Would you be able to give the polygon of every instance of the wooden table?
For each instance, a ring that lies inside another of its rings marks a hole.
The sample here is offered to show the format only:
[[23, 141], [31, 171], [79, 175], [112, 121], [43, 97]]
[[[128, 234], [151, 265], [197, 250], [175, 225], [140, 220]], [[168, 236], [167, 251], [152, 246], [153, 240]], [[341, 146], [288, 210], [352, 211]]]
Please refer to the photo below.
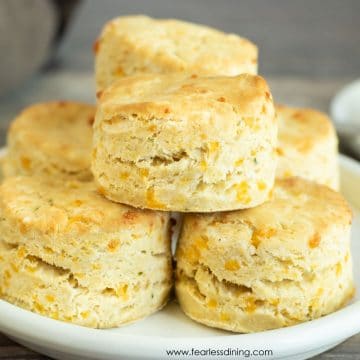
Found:
[[[29, 83], [24, 89], [20, 90], [17, 94], [4, 99], [0, 103], [0, 139], [2, 146], [5, 142], [5, 135], [8, 124], [11, 118], [23, 107], [33, 102], [42, 100], [58, 98], [68, 98], [86, 101], [93, 101], [93, 79], [91, 73], [87, 73], [63, 71], [55, 71], [49, 76], [41, 76]], [[328, 111], [330, 101], [333, 95], [344, 85], [353, 79], [346, 78], [318, 79], [299, 77], [280, 76], [268, 78], [272, 91], [277, 102], [301, 106], [311, 106], [324, 111]], [[315, 358], [317, 360], [351, 360], [360, 359], [360, 334], [350, 339], [337, 347]], [[47, 357], [37, 354], [30, 350], [18, 345], [0, 333], [0, 360], [7, 359], [47, 359]]]
[[[314, 360], [356, 360], [360, 359], [360, 334], [353, 337], [347, 341], [341, 344], [335, 348], [321, 355], [315, 357]], [[11, 340], [0, 334], [0, 360], [12, 360], [17, 359], [36, 360], [51, 359], [49, 358], [38, 354], [11, 341]]]

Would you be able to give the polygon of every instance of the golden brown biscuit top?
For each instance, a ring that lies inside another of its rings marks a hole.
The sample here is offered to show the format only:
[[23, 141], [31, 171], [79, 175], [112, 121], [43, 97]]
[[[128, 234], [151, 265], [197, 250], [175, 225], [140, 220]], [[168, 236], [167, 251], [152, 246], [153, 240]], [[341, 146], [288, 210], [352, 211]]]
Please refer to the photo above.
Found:
[[296, 108], [280, 105], [276, 105], [276, 111], [278, 119], [279, 129], [279, 147], [294, 148], [300, 152], [305, 153], [309, 151], [321, 141], [337, 137], [333, 126], [326, 114], [309, 108]]
[[19, 176], [5, 179], [0, 188], [0, 212], [2, 222], [6, 219], [17, 223], [23, 232], [37, 231], [44, 233], [96, 233], [110, 231], [123, 231], [127, 229], [141, 228], [147, 231], [155, 226], [161, 226], [167, 218], [167, 214], [153, 211], [140, 210], [112, 202], [104, 198], [98, 191], [92, 182], [85, 183], [76, 181], [68, 181], [62, 182], [51, 179], [36, 177]]
[[350, 226], [352, 219], [352, 211], [344, 198], [338, 193], [325, 186], [303, 179], [294, 177], [286, 179], [277, 180], [272, 194], [272, 198], [267, 202], [257, 207], [245, 210], [227, 212], [204, 215], [187, 215], [188, 226], [192, 226], [193, 231], [205, 232], [209, 234], [216, 233], [215, 237], [223, 246], [227, 246], [226, 238], [237, 241], [251, 237], [253, 245], [277, 253], [287, 254], [294, 252], [300, 255], [321, 245], [322, 233], [328, 228], [335, 226]]
[[227, 34], [211, 28], [182, 21], [171, 19], [153, 19], [146, 16], [139, 15], [137, 16], [119, 17], [106, 24], [96, 47], [101, 47], [101, 39], [107, 36], [121, 38], [123, 42], [135, 44], [137, 50], [146, 57], [150, 57], [155, 56], [162, 59], [163, 63], [170, 63], [175, 64], [184, 71], [198, 69], [207, 70], [226, 68], [230, 74], [236, 75], [238, 72], [237, 67], [239, 63], [250, 62], [256, 64], [258, 52], [256, 46], [248, 40], [240, 37], [234, 34]]
[[31, 146], [43, 152], [49, 157], [53, 156], [63, 158], [72, 163], [84, 167], [88, 167], [90, 163], [90, 155], [92, 143], [92, 127], [94, 120], [95, 110], [95, 106], [87, 104], [67, 101], [58, 101], [54, 102], [40, 103], [29, 107], [22, 111], [18, 117], [13, 122], [10, 128], [9, 137], [13, 137], [24, 146]]
[[165, 75], [155, 74], [136, 75], [119, 79], [100, 96], [99, 106], [102, 119], [108, 119], [120, 114], [129, 115], [133, 114], [142, 115], [146, 118], [153, 116], [160, 118], [171, 118], [175, 115], [184, 118], [189, 117], [193, 119], [206, 117], [210, 119], [210, 114], [219, 115], [224, 119], [227, 115], [232, 116], [254, 116], [261, 115], [268, 111], [272, 119], [273, 107], [272, 98], [266, 81], [260, 76], [245, 74], [232, 77], [221, 76], [213, 77], [198, 77], [194, 75], [190, 76], [178, 73]]

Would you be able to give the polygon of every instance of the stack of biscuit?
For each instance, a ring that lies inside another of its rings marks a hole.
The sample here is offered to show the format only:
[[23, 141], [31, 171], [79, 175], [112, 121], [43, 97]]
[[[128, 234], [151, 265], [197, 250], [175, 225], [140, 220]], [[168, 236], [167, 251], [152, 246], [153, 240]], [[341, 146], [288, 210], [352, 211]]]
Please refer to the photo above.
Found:
[[[11, 303], [52, 318], [96, 328], [116, 327], [145, 317], [162, 308], [167, 302], [175, 273], [176, 297], [184, 313], [194, 320], [206, 325], [236, 332], [252, 332], [283, 327], [320, 317], [342, 307], [354, 292], [350, 246], [351, 209], [338, 192], [337, 140], [335, 131], [326, 115], [314, 110], [275, 105], [267, 82], [257, 74], [257, 47], [248, 40], [210, 28], [175, 20], [155, 20], [145, 16], [128, 16], [108, 22], [94, 45], [97, 105], [61, 101], [34, 105], [25, 110], [14, 120], [8, 134], [7, 154], [3, 164], [4, 180], [0, 188], [0, 296]], [[170, 212], [184, 213], [172, 269]]]

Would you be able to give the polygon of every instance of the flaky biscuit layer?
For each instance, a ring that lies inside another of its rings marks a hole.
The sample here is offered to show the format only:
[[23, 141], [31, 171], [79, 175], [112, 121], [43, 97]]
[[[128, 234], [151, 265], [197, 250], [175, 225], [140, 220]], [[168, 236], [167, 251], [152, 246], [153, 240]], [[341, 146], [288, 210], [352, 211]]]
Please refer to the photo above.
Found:
[[277, 181], [271, 200], [255, 208], [224, 213], [206, 214], [186, 214], [176, 254], [176, 291], [180, 305], [185, 313], [195, 320], [207, 325], [237, 332], [249, 332], [266, 330], [291, 325], [316, 318], [334, 311], [343, 305], [354, 294], [350, 241], [351, 210], [341, 195], [327, 187], [298, 178]]

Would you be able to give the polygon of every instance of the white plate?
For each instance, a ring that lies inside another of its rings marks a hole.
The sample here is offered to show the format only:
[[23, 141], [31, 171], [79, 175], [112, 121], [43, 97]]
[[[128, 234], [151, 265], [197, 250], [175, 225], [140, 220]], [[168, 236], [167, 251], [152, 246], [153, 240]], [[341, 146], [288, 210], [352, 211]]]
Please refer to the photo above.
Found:
[[[4, 301], [0, 301], [0, 330], [16, 341], [32, 349], [58, 359], [163, 359], [178, 358], [195, 359], [193, 356], [167, 355], [166, 350], [189, 350], [193, 349], [204, 350], [209, 349], [218, 350], [231, 348], [246, 351], [271, 349], [274, 356], [264, 357], [270, 359], [289, 359], [293, 360], [309, 358], [335, 346], [360, 331], [360, 298], [358, 294], [351, 304], [332, 314], [316, 320], [287, 328], [252, 334], [234, 334], [209, 328], [195, 323], [184, 316], [174, 302], [170, 304], [162, 311], [144, 320], [125, 327], [109, 330], [95, 330], [57, 321], [35, 314], [12, 305]], [[340, 158], [343, 192], [353, 206], [355, 217], [353, 225], [352, 240], [356, 282], [360, 289], [360, 213], [360, 197], [360, 164], [342, 155]], [[219, 356], [202, 356], [203, 359], [219, 359]], [[228, 356], [225, 359], [242, 358]]]
[[[331, 114], [333, 120], [337, 129], [340, 134], [349, 135], [353, 135], [354, 132], [359, 132], [360, 126], [360, 79], [347, 85], [339, 91], [333, 99], [330, 106]], [[351, 130], [353, 131], [349, 134], [343, 131], [346, 127], [349, 131]], [[353, 128], [348, 127], [351, 123]]]
[[331, 102], [330, 109], [332, 118], [338, 133], [341, 137], [341, 144], [348, 152], [353, 154], [360, 159], [360, 79], [359, 79], [343, 87], [335, 96]]

